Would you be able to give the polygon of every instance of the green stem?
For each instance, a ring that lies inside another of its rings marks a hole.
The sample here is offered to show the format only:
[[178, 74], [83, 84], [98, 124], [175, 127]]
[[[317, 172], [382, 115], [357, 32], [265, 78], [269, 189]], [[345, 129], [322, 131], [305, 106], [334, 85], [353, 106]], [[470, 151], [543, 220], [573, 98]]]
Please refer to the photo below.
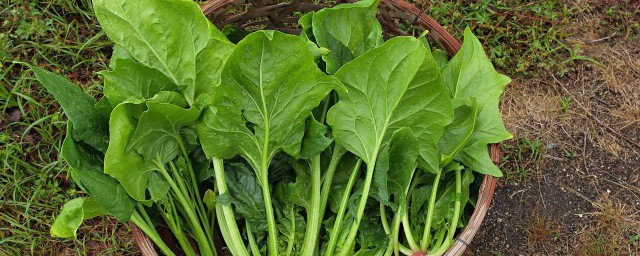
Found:
[[354, 185], [359, 172], [362, 160], [358, 159], [349, 179], [347, 185], [344, 190], [337, 216], [330, 235], [330, 239], [327, 248], [325, 256], [333, 256], [334, 252], [341, 226], [341, 223], [344, 217], [346, 211], [349, 198], [350, 192]]
[[[416, 252], [420, 251], [420, 247], [418, 245], [415, 241], [412, 233], [410, 227], [409, 218], [407, 213], [402, 211], [403, 215], [402, 220], [402, 224], [405, 236], [408, 242], [411, 249]], [[405, 208], [401, 210], [405, 211]]]
[[247, 236], [249, 243], [249, 245], [253, 255], [256, 256], [260, 256], [261, 254], [252, 231], [250, 223], [247, 220], [245, 224], [246, 226]]
[[434, 238], [435, 236], [435, 240], [433, 248], [439, 248], [443, 243], [445, 241], [446, 229], [443, 228], [436, 231]]
[[[216, 208], [214, 204], [214, 207], [210, 209], [207, 209], [208, 213], [208, 217], [210, 221], [210, 229], [213, 233], [213, 230], [215, 230], [216, 226]], [[215, 187], [213, 191], [215, 197], [216, 190]], [[215, 241], [213, 241], [214, 245], [215, 248]], [[214, 201], [215, 203], [215, 198]], [[204, 198], [203, 199], [204, 201]]]
[[320, 210], [321, 208], [321, 177], [320, 154], [311, 159], [311, 198], [310, 207], [307, 213], [307, 225], [305, 233], [304, 241], [302, 246], [301, 255], [307, 255], [312, 256], [316, 254], [317, 250], [317, 245], [322, 219]]
[[461, 206], [462, 202], [460, 200], [460, 196], [462, 191], [461, 186], [461, 170], [455, 170], [456, 184], [456, 199], [454, 209], [454, 213], [452, 221], [445, 240], [434, 252], [427, 254], [430, 256], [432, 255], [437, 256], [444, 254], [450, 247], [456, 232], [458, 223], [460, 217], [461, 211]]
[[194, 249], [188, 241], [185, 235], [180, 226], [178, 217], [179, 218], [172, 200], [168, 200], [168, 202], [166, 205], [166, 211], [163, 210], [159, 204], [156, 204], [159, 210], [160, 214], [178, 242], [183, 252], [188, 256], [196, 256]]
[[264, 202], [265, 204], [265, 211], [267, 219], [268, 236], [267, 241], [268, 239], [267, 249], [268, 247], [268, 254], [272, 256], [278, 256], [278, 247], [277, 243], [278, 239], [278, 230], [276, 229], [276, 225], [271, 196], [268, 179], [268, 163], [266, 153], [263, 157], [260, 173], [262, 176], [261, 178], [262, 184], [261, 184]]
[[199, 190], [199, 185], [190, 159], [187, 151], [181, 138], [177, 139], [181, 150], [186, 163], [192, 185], [193, 199], [196, 203], [196, 210], [201, 220], [211, 248], [212, 248], [216, 255], [215, 244], [213, 244], [213, 233], [211, 228], [210, 230], [211, 225], [207, 217], [203, 201], [203, 198]]
[[335, 144], [330, 162], [326, 170], [322, 186], [321, 199], [320, 215], [320, 219], [323, 219], [327, 204], [329, 196], [333, 183], [333, 178], [337, 167], [341, 159], [345, 152], [339, 145]]
[[137, 211], [138, 211], [146, 222], [147, 223], [151, 224], [152, 222], [149, 216], [144, 208], [145, 207], [141, 204], [136, 204]]
[[389, 244], [387, 247], [385, 254], [387, 256], [392, 255], [395, 251], [395, 255], [399, 255], [399, 248], [400, 244], [398, 240], [400, 221], [401, 220], [399, 211], [398, 213], [397, 211], [394, 215], [392, 222], [392, 228], [391, 233], [389, 236]]
[[462, 203], [460, 199], [462, 192], [462, 177], [461, 170], [457, 169], [456, 171], [455, 169], [456, 185], [456, 199], [454, 209], [454, 215], [449, 231], [449, 235], [448, 240], [453, 240], [454, 235], [455, 235], [458, 223], [460, 218], [462, 206]]
[[[228, 247], [233, 255], [242, 256], [248, 256], [249, 253], [243, 241], [243, 239], [236, 222], [233, 209], [231, 205], [226, 205], [216, 204], [217, 214], [221, 232]], [[216, 158], [212, 158], [215, 174], [215, 179], [219, 195], [222, 195], [228, 192], [225, 176], [223, 160]]]
[[[215, 208], [217, 213], [218, 211], [217, 218], [219, 226], [218, 227], [222, 236], [224, 241], [228, 244], [226, 244], [227, 249], [231, 252], [232, 255], [238, 255], [249, 256], [248, 251], [243, 254], [238, 253], [239, 249], [237, 249], [236, 244], [243, 241], [241, 236], [236, 239], [229, 240], [230, 237], [234, 237], [228, 224], [224, 214], [222, 204], [216, 204]], [[244, 247], [244, 244], [241, 245]], [[246, 252], [246, 247], [245, 250]]]
[[379, 212], [380, 212], [380, 216], [383, 228], [385, 232], [385, 234], [389, 235], [390, 234], [390, 230], [389, 225], [387, 219], [386, 208], [384, 204], [382, 203], [380, 203]]
[[155, 163], [159, 171], [167, 181], [174, 192], [174, 196], [178, 201], [181, 205], [184, 211], [187, 216], [189, 222], [191, 223], [192, 231], [193, 232], [200, 250], [201, 254], [207, 256], [214, 254], [213, 250], [210, 246], [210, 243], [198, 220], [198, 218], [191, 208], [189, 201], [185, 197], [183, 191], [180, 190], [174, 181], [168, 173], [163, 164], [159, 160]]
[[162, 252], [167, 256], [175, 256], [175, 254], [164, 242], [160, 237], [156, 230], [152, 227], [149, 227], [150, 223], [146, 223], [140, 215], [135, 210], [131, 217], [131, 221], [147, 235]]
[[441, 175], [441, 171], [437, 173], [433, 183], [432, 190], [430, 196], [429, 204], [427, 210], [427, 215], [425, 223], [425, 227], [423, 233], [420, 250], [424, 252], [427, 251], [430, 240], [432, 220], [435, 204], [436, 199], [436, 195], [438, 188], [439, 182]]
[[408, 248], [403, 246], [404, 245], [400, 245], [399, 248], [399, 250], [402, 254], [407, 255], [413, 255], [413, 251], [412, 250]]
[[325, 103], [324, 101], [323, 109], [319, 122], [323, 124], [325, 123], [326, 116], [329, 108], [329, 106], [331, 102], [332, 97], [334, 93], [333, 90], [327, 97]]
[[[371, 161], [367, 165], [367, 171], [364, 185], [358, 207], [357, 209], [355, 222], [351, 225], [348, 236], [345, 242], [345, 250], [341, 251], [339, 255], [344, 256], [350, 255], [352, 252], [349, 248], [353, 248], [361, 220], [365, 209], [372, 180], [376, 159], [374, 156]], [[377, 151], [372, 155], [377, 156]]]
[[[173, 180], [176, 184], [178, 188], [182, 191], [188, 191], [188, 189], [184, 180], [179, 174], [180, 173], [173, 162], [169, 162], [169, 167], [175, 177], [173, 177]], [[190, 199], [189, 204], [191, 205], [190, 209], [195, 208], [195, 205], [191, 204], [193, 203]]]

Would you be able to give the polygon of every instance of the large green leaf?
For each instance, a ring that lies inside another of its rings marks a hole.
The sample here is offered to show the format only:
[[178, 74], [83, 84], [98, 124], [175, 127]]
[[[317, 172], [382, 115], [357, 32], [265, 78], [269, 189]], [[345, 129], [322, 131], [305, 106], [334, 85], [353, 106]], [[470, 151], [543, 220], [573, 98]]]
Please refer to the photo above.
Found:
[[60, 104], [74, 127], [73, 132], [73, 139], [77, 141], [81, 141], [89, 145], [102, 152], [105, 152], [109, 138], [108, 133], [107, 121], [96, 107], [96, 100], [66, 78], [26, 63], [21, 63], [30, 67], [33, 71], [36, 77], [55, 98]]
[[61, 155], [69, 165], [71, 174], [73, 178], [93, 199], [98, 204], [112, 215], [122, 222], [128, 221], [133, 211], [135, 204], [121, 185], [114, 179], [103, 173], [102, 162], [102, 154], [89, 145], [79, 142], [73, 140], [73, 125], [68, 121], [67, 136], [64, 141], [61, 150]]
[[[379, 0], [365, 0], [354, 3], [342, 4], [335, 7], [323, 9], [312, 15], [303, 17], [300, 22], [303, 26], [307, 35], [310, 26], [317, 44], [321, 47], [329, 49], [331, 52], [323, 57], [326, 63], [327, 72], [331, 74], [335, 73], [341, 66], [381, 44], [383, 40], [381, 26], [379, 22], [376, 18], [376, 13]], [[309, 22], [310, 16], [312, 20], [311, 25]]]
[[439, 143], [439, 148], [442, 153], [441, 166], [447, 166], [454, 158], [467, 144], [474, 130], [477, 118], [477, 104], [475, 98], [470, 98], [462, 105], [456, 107], [454, 121], [445, 128], [445, 131]]
[[[197, 66], [197, 74], [195, 86], [186, 88], [187, 98], [192, 97], [196, 106], [201, 107], [205, 106], [212, 95], [214, 90], [214, 87], [219, 85], [221, 80], [221, 73], [226, 61], [234, 49], [234, 45], [226, 41], [226, 38], [225, 41], [217, 40], [211, 40], [208, 46], [199, 53], [196, 60]], [[212, 25], [210, 26], [216, 31], [218, 30]]]
[[68, 238], [76, 236], [76, 232], [83, 220], [90, 219], [94, 217], [106, 214], [108, 212], [103, 208], [91, 197], [84, 197], [80, 198], [77, 198], [65, 203], [50, 229], [50, 236], [55, 237]]
[[153, 101], [146, 102], [147, 110], [142, 113], [138, 122], [134, 133], [131, 137], [129, 148], [134, 149], [143, 156], [146, 161], [149, 162], [159, 158], [165, 163], [177, 157], [181, 152], [182, 147], [184, 147], [184, 141], [180, 132], [183, 127], [195, 123], [199, 116], [199, 111], [194, 107], [187, 109], [172, 104]]
[[452, 121], [453, 111], [450, 100], [446, 95], [437, 66], [426, 45], [412, 37], [398, 37], [390, 40], [380, 47], [372, 50], [342, 67], [335, 75], [347, 86], [348, 93], [340, 93], [340, 101], [329, 110], [327, 121], [332, 127], [335, 140], [347, 149], [360, 157], [368, 164], [373, 164], [371, 161], [376, 159], [379, 149], [391, 139], [391, 134], [397, 130], [406, 127], [411, 128], [420, 146], [420, 159], [428, 170], [434, 171], [438, 170], [437, 145], [445, 125]]
[[147, 164], [139, 153], [133, 150], [128, 150], [129, 143], [137, 125], [137, 120], [145, 108], [143, 104], [123, 103], [115, 107], [111, 115], [110, 124], [110, 142], [104, 160], [105, 172], [119, 181], [131, 197], [138, 201], [142, 201], [146, 200], [145, 194], [147, 185], [152, 168]]
[[497, 177], [502, 177], [502, 172], [491, 159], [489, 152], [488, 145], [485, 143], [475, 143], [468, 146], [463, 150], [459, 152], [455, 159], [457, 159], [463, 163], [470, 169], [479, 173], [490, 175]]
[[470, 98], [475, 98], [477, 102], [478, 115], [474, 130], [465, 147], [456, 158], [460, 160], [471, 169], [478, 172], [498, 176], [502, 175], [498, 168], [493, 164], [487, 152], [487, 145], [491, 143], [497, 143], [513, 137], [505, 128], [498, 107], [501, 94], [504, 92], [505, 87], [511, 80], [507, 77], [496, 72], [484, 51], [481, 44], [467, 27], [465, 32], [463, 45], [458, 54], [455, 55], [443, 69], [443, 74], [449, 94], [457, 106]]
[[211, 24], [203, 14], [198, 5], [192, 1], [174, 0], [141, 0], [137, 1], [117, 0], [94, 0], [93, 4], [95, 12], [103, 30], [117, 45], [121, 45], [135, 60], [164, 74], [174, 83], [182, 87], [185, 97], [190, 104], [194, 103], [200, 91], [207, 91], [216, 85], [210, 82], [215, 80], [209, 76], [215, 76], [220, 61], [225, 58], [218, 58], [228, 52], [224, 50], [218, 52], [222, 44], [224, 49], [233, 48], [223, 34]]
[[299, 154], [301, 141], [304, 134], [305, 121], [311, 112], [338, 82], [333, 78], [325, 75], [316, 66], [306, 44], [301, 38], [273, 31], [259, 31], [249, 35], [237, 45], [236, 49], [229, 58], [222, 73], [222, 83], [216, 90], [211, 107], [206, 110], [202, 121], [198, 126], [198, 132], [204, 150], [208, 157], [229, 158], [240, 154], [256, 169], [262, 165], [261, 160], [270, 160], [279, 150], [286, 149], [289, 154], [295, 156]]
[[[403, 128], [394, 132], [389, 146], [385, 147], [377, 161], [375, 171], [374, 169], [373, 193], [378, 195], [380, 202], [391, 207], [395, 210], [397, 206], [406, 204], [406, 194], [416, 169], [416, 165], [418, 156], [418, 145], [414, 136], [409, 128]], [[389, 201], [392, 196], [393, 204]], [[381, 165], [381, 160], [385, 162]], [[378, 168], [382, 166], [387, 168]]]
[[104, 95], [108, 98], [110, 103], [114, 106], [126, 100], [144, 100], [152, 97], [160, 91], [170, 91], [178, 89], [176, 84], [175, 84], [161, 72], [155, 69], [143, 65], [131, 59], [114, 59], [113, 71], [105, 71], [101, 73], [104, 78]]

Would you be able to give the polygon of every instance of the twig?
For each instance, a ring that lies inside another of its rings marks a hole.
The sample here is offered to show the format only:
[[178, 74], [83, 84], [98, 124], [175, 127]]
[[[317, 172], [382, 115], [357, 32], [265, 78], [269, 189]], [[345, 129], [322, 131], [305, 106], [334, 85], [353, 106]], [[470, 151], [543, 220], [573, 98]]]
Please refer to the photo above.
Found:
[[640, 144], [619, 133], [619, 132], [607, 125], [596, 117], [581, 104], [579, 100], [577, 100], [559, 80], [550, 72], [550, 74], [557, 84], [559, 84], [565, 92], [566, 93], [571, 96], [579, 107], [585, 111], [585, 113], [593, 119], [601, 126], [615, 135], [632, 145], [638, 148], [640, 148]]
[[583, 162], [585, 170], [585, 171], [589, 176], [590, 174], [586, 158], [586, 150], [587, 140], [587, 136], [586, 132], [583, 132], [583, 147], [582, 152], [583, 158]]
[[612, 105], [612, 104], [596, 96], [593, 98], [595, 99], [599, 102], [606, 105], [606, 106], [610, 108]]
[[591, 44], [599, 42], [610, 39], [611, 38], [617, 34], [617, 31], [612, 34], [608, 36], [601, 38], [589, 41], [588, 43]]
[[542, 155], [543, 158], [546, 158], [551, 159], [557, 161], [565, 161], [565, 159], [550, 155]]
[[546, 204], [542, 193], [542, 191], [540, 181], [540, 176], [538, 176], [537, 179], [538, 190], [541, 201], [543, 205], [543, 209], [544, 208], [546, 212], [547, 210]]
[[488, 41], [488, 40], [493, 34], [494, 30], [498, 28], [505, 19], [507, 15], [502, 15], [500, 20], [494, 27], [486, 37], [483, 43], [483, 45], [486, 45]]

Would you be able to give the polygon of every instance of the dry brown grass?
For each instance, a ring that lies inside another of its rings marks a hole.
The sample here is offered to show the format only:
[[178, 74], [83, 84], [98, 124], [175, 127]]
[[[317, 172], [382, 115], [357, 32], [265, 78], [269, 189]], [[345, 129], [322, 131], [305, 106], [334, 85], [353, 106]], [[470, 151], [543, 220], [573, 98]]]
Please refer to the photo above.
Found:
[[561, 110], [560, 104], [558, 98], [560, 96], [538, 80], [529, 80], [523, 81], [516, 78], [507, 88], [505, 92], [501, 107], [504, 121], [508, 130], [513, 133], [515, 138], [520, 138], [524, 137], [533, 138], [547, 138], [552, 128], [559, 120], [561, 116], [559, 114]]
[[528, 246], [533, 247], [540, 247], [547, 246], [550, 242], [558, 237], [560, 230], [555, 222], [549, 218], [545, 216], [541, 216], [538, 214], [536, 214], [532, 221], [528, 224], [526, 234], [527, 232], [527, 240]]
[[[573, 91], [593, 115], [623, 136], [636, 141], [640, 136], [640, 46], [638, 28], [640, 16], [636, 14], [640, 5], [639, 1], [574, 1], [573, 9], [581, 14], [574, 21], [572, 42], [580, 48], [579, 54], [592, 58], [601, 64], [588, 63], [576, 71]], [[640, 234], [640, 209], [639, 205], [623, 201], [622, 195], [613, 196], [601, 190], [599, 194], [604, 196], [592, 203], [594, 211], [586, 214], [590, 220], [576, 236], [576, 255], [638, 255], [640, 248], [639, 242], [632, 239]], [[595, 146], [609, 153], [612, 158], [625, 159], [638, 157], [640, 149], [626, 142], [618, 135], [613, 134], [589, 119], [587, 126], [591, 129], [584, 129]], [[637, 181], [629, 180], [631, 187], [619, 187], [623, 195], [638, 195]], [[589, 74], [583, 77], [583, 73]]]
[[[640, 138], [640, 15], [637, 15], [640, 2], [636, 1], [596, 1], [579, 0], [570, 2], [569, 8], [576, 14], [569, 31], [573, 35], [569, 41], [579, 49], [576, 55], [585, 56], [594, 60], [594, 62], [583, 61], [584, 65], [577, 66], [570, 79], [574, 81], [570, 89], [578, 101], [582, 101], [591, 114], [616, 131], [631, 140]], [[592, 119], [587, 122], [575, 122], [575, 124], [588, 126], [587, 130], [590, 141], [616, 158], [627, 158], [640, 155], [639, 149], [623, 141], [619, 135], [613, 134], [600, 125], [594, 123]], [[587, 117], [583, 110], [579, 110], [581, 115]]]
[[640, 213], [638, 209], [621, 201], [611, 197], [606, 196], [593, 204], [597, 211], [586, 214], [592, 217], [591, 223], [581, 232], [577, 236], [578, 248], [577, 255], [637, 255], [640, 251], [640, 244], [632, 238], [640, 233]]

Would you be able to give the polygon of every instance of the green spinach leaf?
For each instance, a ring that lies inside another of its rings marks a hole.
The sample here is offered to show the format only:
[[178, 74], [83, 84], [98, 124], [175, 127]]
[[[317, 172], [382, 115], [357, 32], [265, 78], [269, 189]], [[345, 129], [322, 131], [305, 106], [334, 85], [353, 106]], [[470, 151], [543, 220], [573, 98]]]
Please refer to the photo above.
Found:
[[71, 174], [73, 178], [93, 199], [97, 203], [115, 217], [122, 222], [128, 221], [134, 209], [135, 203], [127, 194], [123, 187], [114, 179], [103, 173], [102, 162], [102, 154], [89, 145], [79, 142], [73, 140], [73, 134], [74, 130], [71, 122], [68, 122], [67, 131], [67, 135], [63, 143], [61, 151], [61, 155], [69, 165]]
[[74, 126], [73, 139], [77, 141], [81, 141], [102, 152], [106, 151], [108, 140], [108, 132], [107, 121], [96, 107], [96, 100], [66, 78], [29, 64], [21, 63], [30, 67], [33, 71], [36, 77], [55, 98], [60, 104], [64, 110], [70, 121]]
[[232, 46], [223, 34], [208, 21], [197, 4], [189, 1], [145, 0], [137, 1], [115, 0], [93, 0], [94, 11], [105, 33], [118, 45], [122, 46], [135, 60], [164, 74], [175, 84], [181, 87], [189, 104], [194, 104], [200, 93], [210, 91], [215, 85], [216, 70], [221, 66], [220, 62], [225, 59], [224, 55], [229, 53]]
[[336, 75], [348, 89], [340, 95], [340, 101], [328, 111], [327, 121], [333, 129], [333, 135], [338, 143], [361, 158], [369, 165], [373, 165], [381, 147], [389, 142], [394, 131], [406, 127], [411, 128], [420, 145], [420, 159], [430, 171], [438, 171], [437, 144], [444, 130], [444, 126], [450, 122], [453, 117], [453, 109], [444, 89], [435, 61], [424, 44], [416, 39], [408, 37], [398, 37], [390, 40], [380, 47], [370, 51], [341, 68]]
[[311, 25], [315, 41], [320, 47], [329, 49], [330, 53], [323, 56], [328, 74], [334, 74], [340, 67], [368, 51], [378, 46], [383, 43], [382, 30], [380, 23], [376, 18], [377, 7], [380, 0], [366, 0], [353, 3], [341, 4], [335, 7], [323, 9], [312, 15], [303, 17], [300, 22], [303, 26], [305, 34], [309, 35], [308, 30], [310, 16], [312, 20]]
[[50, 229], [50, 233], [52, 237], [58, 237], [65, 238], [76, 237], [76, 232], [77, 230], [84, 220], [90, 219], [94, 217], [106, 214], [106, 210], [98, 204], [90, 197], [84, 197], [80, 198], [77, 198], [65, 203]]
[[222, 75], [222, 82], [212, 100], [213, 105], [205, 111], [202, 121], [197, 128], [205, 152], [209, 157], [229, 158], [241, 154], [256, 170], [269, 165], [260, 161], [269, 161], [277, 152], [284, 149], [292, 156], [298, 156], [305, 126], [305, 121], [312, 111], [319, 103], [338, 83], [334, 78], [325, 75], [315, 66], [312, 56], [303, 40], [297, 37], [273, 31], [259, 31], [251, 34], [241, 41], [226, 63]]
[[127, 100], [137, 101], [147, 99], [152, 97], [161, 91], [170, 91], [178, 89], [176, 84], [175, 84], [161, 72], [155, 69], [143, 65], [131, 59], [116, 59], [114, 63], [112, 71], [105, 71], [100, 73], [104, 78], [104, 95], [108, 98], [110, 103], [115, 106]]
[[496, 143], [512, 138], [511, 134], [506, 131], [498, 108], [500, 97], [506, 86], [511, 80], [507, 77], [496, 72], [484, 51], [480, 42], [467, 27], [464, 34], [464, 41], [459, 53], [454, 56], [442, 70], [449, 94], [457, 106], [470, 98], [475, 98], [477, 102], [478, 114], [474, 130], [465, 147], [456, 158], [473, 170], [482, 173], [499, 177], [503, 175], [489, 158], [487, 144]]

